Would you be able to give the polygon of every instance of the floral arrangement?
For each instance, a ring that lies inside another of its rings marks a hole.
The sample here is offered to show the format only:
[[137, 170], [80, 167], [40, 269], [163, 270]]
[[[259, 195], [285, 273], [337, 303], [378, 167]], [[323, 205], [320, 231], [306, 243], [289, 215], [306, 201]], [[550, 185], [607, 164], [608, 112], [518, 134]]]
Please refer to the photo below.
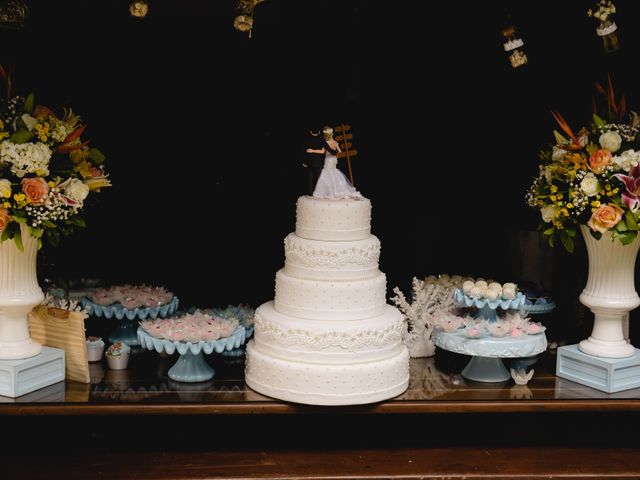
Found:
[[542, 219], [539, 228], [552, 247], [558, 237], [566, 249], [572, 253], [578, 225], [587, 225], [592, 236], [598, 240], [606, 232], [623, 244], [630, 244], [638, 236], [638, 212], [640, 205], [640, 154], [639, 147], [640, 117], [632, 111], [627, 118], [626, 96], [616, 99], [610, 76], [607, 91], [596, 82], [597, 91], [605, 96], [607, 105], [605, 119], [594, 113], [592, 124], [574, 133], [565, 119], [558, 113], [553, 114], [564, 135], [554, 129], [555, 145], [539, 154], [543, 162], [539, 167], [539, 173], [526, 195], [527, 205], [539, 209]]
[[43, 233], [52, 244], [58, 244], [61, 235], [68, 235], [76, 227], [84, 227], [85, 223], [80, 214], [89, 195], [111, 185], [103, 165], [105, 157], [101, 151], [88, 145], [81, 137], [87, 126], [71, 109], [64, 109], [63, 115], [58, 115], [44, 105], [36, 104], [33, 92], [25, 97], [12, 95], [10, 77], [0, 64], [0, 75], [6, 83], [6, 99], [0, 99], [0, 242], [12, 238], [19, 249], [23, 249], [20, 225], [24, 224], [29, 229], [30, 235], [38, 239], [38, 246], [42, 245]]

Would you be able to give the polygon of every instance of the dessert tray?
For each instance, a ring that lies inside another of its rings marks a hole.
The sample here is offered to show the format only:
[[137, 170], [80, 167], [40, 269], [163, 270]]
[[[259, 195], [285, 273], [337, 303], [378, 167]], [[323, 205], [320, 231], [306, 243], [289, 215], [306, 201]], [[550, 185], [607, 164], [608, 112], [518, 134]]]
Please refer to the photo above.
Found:
[[221, 353], [240, 347], [246, 341], [246, 330], [242, 325], [238, 325], [231, 335], [214, 340], [194, 342], [190, 342], [162, 339], [154, 337], [148, 333], [141, 327], [137, 329], [137, 336], [140, 344], [144, 348], [162, 353], [172, 354], [177, 351], [180, 355], [179, 359], [169, 370], [168, 375], [173, 380], [181, 382], [202, 382], [212, 379], [215, 373], [213, 369], [205, 360], [204, 354]]
[[[511, 376], [501, 359], [506, 358], [531, 358], [545, 351], [547, 347], [547, 340], [544, 332], [545, 328], [537, 324], [527, 323], [523, 317], [519, 322], [522, 327], [512, 327], [510, 319], [504, 320], [495, 312], [501, 308], [505, 314], [507, 310], [524, 310], [525, 296], [519, 292], [511, 299], [498, 298], [490, 300], [485, 298], [472, 297], [457, 289], [454, 293], [454, 298], [459, 307], [475, 307], [474, 323], [465, 328], [461, 328], [463, 320], [458, 318], [460, 324], [447, 329], [435, 328], [433, 335], [433, 341], [436, 346], [452, 352], [471, 356], [472, 358], [462, 372], [462, 376], [470, 380], [485, 382], [501, 382], [509, 380]], [[452, 324], [449, 318], [447, 328]], [[515, 333], [507, 333], [512, 328]]]
[[87, 309], [87, 314], [110, 319], [115, 318], [121, 322], [115, 330], [109, 335], [109, 341], [113, 343], [117, 342], [121, 342], [131, 346], [136, 346], [140, 345], [137, 334], [138, 325], [137, 320], [164, 318], [172, 315], [178, 310], [179, 302], [178, 297], [173, 296], [169, 302], [160, 305], [150, 306], [139, 306], [132, 308], [128, 308], [121, 303], [117, 302], [109, 305], [103, 305], [96, 303], [87, 297], [83, 297], [80, 301], [82, 306]]

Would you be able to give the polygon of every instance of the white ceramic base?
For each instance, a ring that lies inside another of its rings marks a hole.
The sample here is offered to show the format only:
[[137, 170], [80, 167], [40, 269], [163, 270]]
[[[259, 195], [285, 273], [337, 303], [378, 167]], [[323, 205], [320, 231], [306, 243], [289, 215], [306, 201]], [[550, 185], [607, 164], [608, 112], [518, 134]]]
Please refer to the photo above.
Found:
[[40, 354], [43, 348], [39, 343], [35, 342], [30, 338], [24, 340], [15, 342], [0, 342], [0, 360], [12, 360], [27, 359]]
[[629, 245], [623, 245], [617, 240], [612, 240], [609, 232], [605, 232], [600, 240], [596, 240], [590, 235], [588, 226], [580, 225], [589, 258], [589, 272], [586, 286], [580, 296], [580, 301], [594, 313], [594, 326], [589, 338], [579, 343], [578, 349], [588, 355], [610, 358], [628, 358], [634, 356], [636, 350], [627, 340], [623, 326], [628, 322], [628, 312], [640, 306], [640, 298], [635, 290], [634, 279], [635, 262], [640, 245], [640, 236]]
[[625, 358], [609, 358], [592, 356], [584, 353], [575, 344], [557, 348], [556, 376], [576, 382], [608, 393], [612, 393], [640, 387], [640, 350], [635, 349], [633, 356]]
[[41, 353], [31, 358], [18, 360], [0, 360], [0, 395], [15, 398], [61, 381], [65, 379], [65, 354], [64, 350], [48, 347], [42, 347]]
[[24, 359], [38, 355], [41, 351], [41, 346], [30, 339], [28, 317], [29, 312], [44, 299], [44, 295], [38, 284], [36, 272], [37, 240], [31, 236], [25, 224], [21, 224], [21, 234], [24, 250], [20, 252], [13, 241], [9, 240], [0, 243], [0, 360]]

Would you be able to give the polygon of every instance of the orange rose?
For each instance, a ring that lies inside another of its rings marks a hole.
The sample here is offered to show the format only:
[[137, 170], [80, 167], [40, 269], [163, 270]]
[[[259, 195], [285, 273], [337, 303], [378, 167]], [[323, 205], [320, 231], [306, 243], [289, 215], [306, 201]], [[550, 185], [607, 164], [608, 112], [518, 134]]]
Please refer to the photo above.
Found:
[[24, 178], [22, 181], [22, 190], [31, 204], [36, 205], [41, 204], [46, 196], [49, 192], [49, 187], [45, 180], [39, 176], [35, 178]]
[[595, 211], [588, 222], [588, 226], [593, 230], [603, 233], [616, 225], [621, 220], [623, 211], [618, 205], [610, 205], [604, 204]]
[[0, 232], [4, 231], [7, 226], [11, 221], [11, 218], [9, 213], [8, 210], [4, 209], [5, 208], [0, 208]]
[[596, 151], [590, 156], [589, 161], [589, 166], [592, 171], [597, 174], [601, 173], [605, 167], [612, 164], [613, 162], [612, 156], [610, 151], [605, 149], [601, 149]]

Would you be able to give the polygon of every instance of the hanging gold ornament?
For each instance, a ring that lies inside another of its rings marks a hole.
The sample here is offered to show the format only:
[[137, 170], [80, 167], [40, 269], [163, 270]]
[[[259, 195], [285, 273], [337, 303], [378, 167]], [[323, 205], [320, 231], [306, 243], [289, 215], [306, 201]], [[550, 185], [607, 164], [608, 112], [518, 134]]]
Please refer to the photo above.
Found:
[[234, 19], [234, 27], [237, 31], [244, 32], [248, 32], [249, 39], [252, 36], [253, 18], [255, 7], [264, 0], [239, 0], [236, 17]]

